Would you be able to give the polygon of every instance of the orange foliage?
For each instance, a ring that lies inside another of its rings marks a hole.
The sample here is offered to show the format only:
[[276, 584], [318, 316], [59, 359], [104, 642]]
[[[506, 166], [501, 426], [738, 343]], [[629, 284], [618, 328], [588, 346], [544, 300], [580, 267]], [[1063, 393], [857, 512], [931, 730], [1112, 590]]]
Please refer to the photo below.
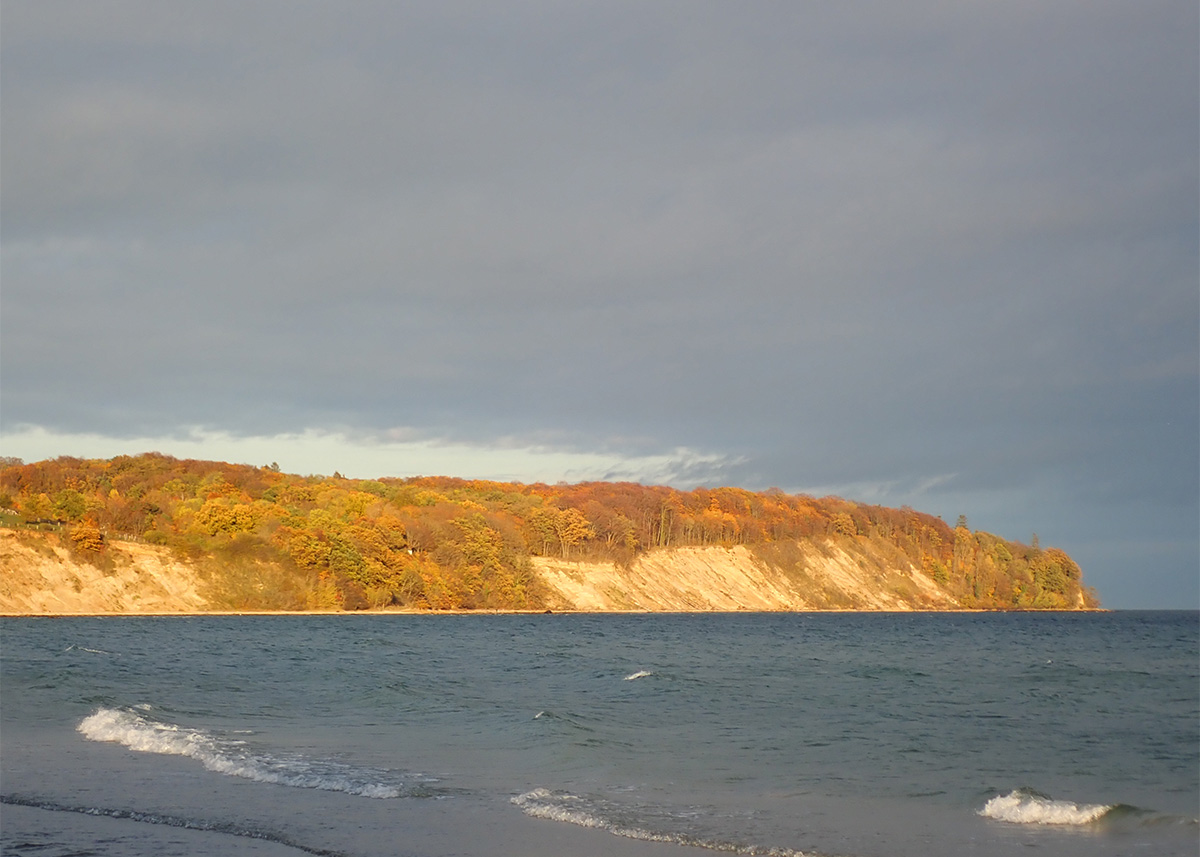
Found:
[[[61, 458], [30, 464], [8, 461], [0, 469], [0, 488], [28, 520], [48, 517], [56, 507], [72, 517], [85, 510], [98, 536], [146, 538], [193, 552], [245, 551], [247, 545], [309, 580], [309, 603], [333, 609], [396, 605], [434, 608], [541, 608], [537, 579], [530, 573], [530, 554], [627, 562], [638, 552], [661, 547], [750, 545], [805, 539], [872, 539], [887, 542], [965, 603], [997, 607], [1071, 605], [1090, 597], [1082, 591], [1078, 567], [1060, 551], [1031, 548], [961, 527], [953, 531], [942, 519], [919, 512], [854, 503], [840, 498], [785, 494], [777, 489], [757, 493], [736, 487], [700, 488], [689, 491], [631, 483], [523, 484], [438, 477], [367, 480], [293, 476], [276, 468], [179, 459], [154, 453], [103, 460]], [[96, 542], [79, 535], [81, 549]], [[75, 533], [92, 532], [81, 524]]]

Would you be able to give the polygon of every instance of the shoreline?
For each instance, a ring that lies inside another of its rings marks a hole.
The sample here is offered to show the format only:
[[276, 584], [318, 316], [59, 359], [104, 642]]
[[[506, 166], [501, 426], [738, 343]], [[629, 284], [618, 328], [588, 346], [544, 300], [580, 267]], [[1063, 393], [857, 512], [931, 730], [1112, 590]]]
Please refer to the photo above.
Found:
[[[842, 609], [830, 610], [654, 610], [519, 610], [454, 608], [441, 610], [423, 609], [394, 609], [349, 611], [339, 610], [304, 610], [292, 611], [236, 610], [107, 612], [56, 612], [34, 613], [0, 612], [0, 618], [156, 618], [214, 616], [416, 616], [513, 615], [537, 616], [542, 615], [640, 615], [644, 616], [671, 615], [841, 615], [845, 614], [866, 615], [992, 614], [1072, 614], [1117, 612], [1107, 608], [1056, 609], [987, 609], [869, 610]], [[1183, 608], [1176, 612], [1197, 612]]]

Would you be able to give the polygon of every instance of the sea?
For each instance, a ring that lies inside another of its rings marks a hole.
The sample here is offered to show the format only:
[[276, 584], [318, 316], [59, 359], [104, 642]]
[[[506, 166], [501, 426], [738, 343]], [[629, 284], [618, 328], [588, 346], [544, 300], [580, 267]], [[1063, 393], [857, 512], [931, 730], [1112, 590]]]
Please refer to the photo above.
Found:
[[883, 857], [1189, 855], [1200, 850], [1200, 617], [1195, 611], [1099, 613], [348, 615], [0, 619], [0, 849], [5, 856], [172, 855], [552, 857], [740, 855]]

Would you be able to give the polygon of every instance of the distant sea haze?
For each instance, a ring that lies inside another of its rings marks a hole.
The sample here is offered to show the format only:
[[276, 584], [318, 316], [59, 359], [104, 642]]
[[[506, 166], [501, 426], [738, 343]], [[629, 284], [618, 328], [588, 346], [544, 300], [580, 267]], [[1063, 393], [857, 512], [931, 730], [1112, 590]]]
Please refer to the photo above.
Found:
[[1193, 612], [1055, 613], [540, 615], [208, 616], [1, 619], [4, 854], [86, 853], [100, 842], [119, 842], [125, 853], [383, 855], [545, 856], [656, 855], [667, 842], [675, 853], [870, 857], [1195, 855], [1200, 795], [1200, 616]]

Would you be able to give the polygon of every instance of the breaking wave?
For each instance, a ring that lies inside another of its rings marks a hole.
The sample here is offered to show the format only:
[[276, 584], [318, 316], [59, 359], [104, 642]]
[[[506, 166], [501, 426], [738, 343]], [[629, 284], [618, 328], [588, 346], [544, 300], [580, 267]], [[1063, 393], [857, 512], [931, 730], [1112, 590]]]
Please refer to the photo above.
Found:
[[511, 798], [511, 802], [531, 817], [573, 824], [582, 827], [604, 830], [614, 835], [642, 841], [669, 843], [752, 857], [817, 857], [814, 853], [785, 848], [763, 846], [702, 838], [686, 833], [652, 829], [655, 820], [669, 823], [660, 825], [665, 828], [672, 821], [688, 821], [689, 814], [674, 815], [644, 807], [634, 808], [620, 807], [598, 798], [586, 798], [566, 792], [556, 792], [541, 787]]
[[1117, 805], [1079, 804], [1063, 800], [1055, 800], [1027, 789], [1020, 789], [1007, 794], [992, 797], [977, 814], [987, 818], [1017, 824], [1069, 826], [1080, 826], [1092, 824], [1116, 809]]
[[625, 681], [631, 681], [655, 675], [653, 672], [645, 670], [640, 670], [629, 675], [624, 678]]
[[432, 792], [420, 782], [411, 782], [397, 772], [359, 768], [329, 760], [310, 759], [299, 755], [276, 756], [252, 751], [244, 741], [219, 737], [199, 729], [191, 729], [153, 719], [135, 710], [102, 708], [81, 721], [76, 729], [88, 739], [100, 742], [114, 742], [138, 752], [189, 757], [199, 762], [210, 771], [260, 782], [292, 787], [336, 791], [358, 796], [380, 799], [428, 796]]

